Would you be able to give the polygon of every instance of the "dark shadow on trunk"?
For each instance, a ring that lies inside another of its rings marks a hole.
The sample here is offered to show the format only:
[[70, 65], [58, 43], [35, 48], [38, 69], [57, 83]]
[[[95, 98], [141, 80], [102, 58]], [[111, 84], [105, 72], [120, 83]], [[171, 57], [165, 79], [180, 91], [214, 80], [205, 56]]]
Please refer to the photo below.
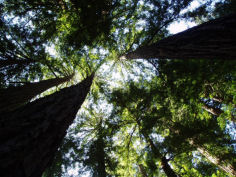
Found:
[[52, 87], [57, 86], [61, 84], [70, 80], [73, 76], [73, 74], [62, 78], [58, 78], [45, 80], [39, 82], [33, 83], [26, 83], [26, 84], [22, 86], [10, 87], [6, 89], [0, 89], [0, 112], [6, 111], [10, 111], [16, 109], [16, 108], [21, 106], [28, 102], [36, 96]]
[[26, 105], [10, 113], [1, 114], [0, 125], [0, 176], [5, 177], [40, 177], [44, 171], [51, 163], [57, 150], [59, 147], [65, 135], [68, 128], [75, 118], [77, 113], [84, 101], [90, 89], [94, 75], [92, 75], [78, 84], [61, 90], [51, 95], [44, 97]]

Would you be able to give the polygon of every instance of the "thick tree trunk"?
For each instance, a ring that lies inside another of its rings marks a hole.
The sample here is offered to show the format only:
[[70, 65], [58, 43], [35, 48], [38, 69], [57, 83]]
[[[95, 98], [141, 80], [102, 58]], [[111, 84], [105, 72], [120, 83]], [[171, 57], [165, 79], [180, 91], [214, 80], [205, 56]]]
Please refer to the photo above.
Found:
[[11, 65], [27, 65], [31, 63], [32, 63], [36, 62], [32, 60], [28, 60], [24, 59], [24, 60], [11, 59], [12, 58], [5, 60], [0, 60], [0, 69]]
[[51, 95], [44, 97], [26, 105], [12, 112], [3, 114], [1, 115], [0, 124], [0, 177], [41, 177], [43, 172], [50, 164], [66, 133], [66, 131], [76, 117], [77, 112], [83, 103], [89, 91], [94, 76], [92, 75], [76, 85], [62, 90]]
[[0, 89], [0, 112], [6, 111], [10, 111], [18, 107], [23, 105], [39, 94], [45, 91], [50, 88], [58, 85], [70, 80], [73, 76], [74, 75], [72, 75], [61, 78], [59, 78], [44, 80], [39, 82], [33, 83], [28, 83], [22, 86], [14, 87], [10, 87], [6, 89]]
[[192, 139], [191, 140], [190, 138], [189, 143], [192, 145], [196, 147], [198, 151], [212, 163], [227, 173], [233, 176], [236, 176], [236, 171], [235, 167], [228, 163], [222, 160], [217, 157], [212, 155], [203, 147], [199, 145]]
[[235, 34], [236, 26], [236, 13], [231, 15], [213, 20], [210, 21], [189, 29], [177, 34], [173, 35], [148, 46], [141, 47], [136, 50], [125, 55], [125, 58], [130, 59], [151, 59], [155, 58], [164, 59], [236, 59], [236, 32]]

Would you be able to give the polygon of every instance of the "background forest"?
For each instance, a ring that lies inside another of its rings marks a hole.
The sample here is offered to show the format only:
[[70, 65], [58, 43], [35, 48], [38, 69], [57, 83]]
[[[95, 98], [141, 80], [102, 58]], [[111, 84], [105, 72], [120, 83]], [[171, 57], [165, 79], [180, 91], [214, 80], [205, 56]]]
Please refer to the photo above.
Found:
[[[0, 5], [0, 148], [0, 177], [50, 177], [73, 176], [114, 177], [112, 176], [131, 177], [231, 177], [236, 176], [236, 32], [236, 0], [86, 0], [1, 0]], [[174, 35], [169, 32], [170, 25], [182, 21], [196, 23], [196, 27]]]

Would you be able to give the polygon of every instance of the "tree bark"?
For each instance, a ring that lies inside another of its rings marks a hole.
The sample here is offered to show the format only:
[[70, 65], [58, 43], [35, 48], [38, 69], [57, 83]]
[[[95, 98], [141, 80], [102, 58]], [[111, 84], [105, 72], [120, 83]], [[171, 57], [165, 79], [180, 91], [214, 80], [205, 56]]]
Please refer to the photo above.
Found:
[[138, 165], [139, 169], [140, 172], [143, 177], [148, 177], [147, 173], [146, 173], [145, 169], [142, 164], [140, 164]]
[[178, 177], [178, 176], [170, 166], [168, 163], [168, 161], [165, 156], [162, 155], [158, 150], [152, 141], [148, 136], [147, 139], [148, 137], [147, 141], [148, 141], [150, 145], [152, 150], [158, 159], [158, 157], [161, 157], [161, 165], [163, 170], [167, 176], [168, 177]]
[[[227, 173], [233, 175], [231, 176], [236, 176], [236, 171], [235, 167], [231, 164], [226, 162], [215, 156], [210, 154], [202, 145], [197, 142], [196, 137], [197, 136], [194, 136], [190, 138], [187, 138], [188, 143], [198, 149], [196, 150], [201, 153], [207, 159], [212, 163], [218, 167], [223, 170]], [[169, 127], [171, 128], [169, 129], [177, 134], [179, 134], [180, 130], [179, 128]]]
[[41, 177], [43, 172], [51, 163], [57, 150], [66, 134], [66, 131], [76, 117], [77, 112], [83, 103], [90, 89], [94, 75], [93, 74], [78, 84], [67, 88], [65, 88], [60, 91], [37, 100], [24, 106], [12, 112], [1, 114], [0, 125], [0, 177]]
[[98, 174], [98, 177], [106, 177], [107, 175], [106, 171], [105, 158], [105, 153], [104, 148], [105, 146], [104, 141], [102, 137], [99, 137], [97, 141], [97, 148], [96, 146], [97, 150], [96, 159], [98, 164], [97, 168], [98, 172], [97, 170]]
[[191, 139], [190, 138], [189, 143], [197, 148], [197, 152], [198, 151], [212, 163], [227, 173], [233, 176], [236, 176], [236, 170], [234, 166], [222, 160], [217, 157], [210, 154], [205, 148], [201, 146], [197, 143], [193, 140], [195, 139]]
[[170, 177], [177, 177], [180, 176], [176, 174], [173, 170], [168, 163], [168, 161], [164, 155], [161, 159], [161, 162], [162, 168], [167, 176]]
[[217, 101], [215, 102], [222, 103], [223, 102], [223, 98], [219, 97], [213, 97], [212, 100]]
[[212, 114], [216, 116], [220, 116], [221, 112], [222, 114], [223, 112], [221, 109], [213, 107], [214, 106], [210, 106], [206, 104], [202, 106], [203, 109]]
[[12, 87], [10, 87], [6, 89], [0, 89], [0, 112], [7, 111], [5, 112], [13, 110], [23, 105], [39, 94], [43, 92], [52, 87], [57, 86], [65, 82], [70, 80], [73, 76], [73, 73], [72, 75], [61, 78], [49, 79], [34, 83], [28, 83], [22, 86]]
[[131, 59], [152, 59], [156, 58], [161, 59], [236, 59], [236, 32], [235, 34], [236, 26], [236, 13], [228, 16], [216, 19], [202, 24], [184, 31], [163, 39], [156, 43], [146, 46], [141, 47], [136, 50], [125, 55], [124, 58]]
[[[168, 177], [178, 177], [178, 176], [170, 166], [168, 163], [168, 161], [165, 156], [165, 155], [162, 154], [155, 145], [149, 136], [144, 132], [142, 132], [142, 134], [150, 146], [153, 152], [156, 157], [157, 158], [161, 158], [161, 165], [163, 170], [167, 176]], [[137, 122], [139, 126], [140, 128], [141, 126], [139, 120], [137, 120]]]

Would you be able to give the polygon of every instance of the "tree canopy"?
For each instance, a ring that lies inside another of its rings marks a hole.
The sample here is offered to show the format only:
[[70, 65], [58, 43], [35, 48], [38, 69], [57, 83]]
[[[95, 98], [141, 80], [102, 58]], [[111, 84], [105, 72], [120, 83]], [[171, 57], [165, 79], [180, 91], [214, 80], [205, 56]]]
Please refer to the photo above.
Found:
[[[236, 111], [236, 73], [235, 12], [236, 14], [235, 1], [227, 0], [213, 0], [202, 1], [192, 0], [60, 0], [56, 1], [50, 0], [2, 0], [0, 4], [0, 108], [1, 133], [0, 154], [7, 162], [0, 167], [6, 177], [10, 166], [14, 169], [31, 165], [34, 157], [38, 157], [37, 164], [43, 163], [42, 167], [23, 170], [21, 175], [34, 174], [39, 176], [43, 173], [43, 177], [79, 176], [88, 175], [96, 177], [131, 176], [137, 177], [158, 176], [168, 177], [189, 176], [236, 176]], [[194, 22], [196, 27], [174, 35], [169, 31], [169, 25], [177, 21]], [[11, 149], [11, 142], [18, 142], [15, 147]], [[38, 152], [43, 152], [40, 158]], [[18, 127], [24, 127], [23, 131]]]

